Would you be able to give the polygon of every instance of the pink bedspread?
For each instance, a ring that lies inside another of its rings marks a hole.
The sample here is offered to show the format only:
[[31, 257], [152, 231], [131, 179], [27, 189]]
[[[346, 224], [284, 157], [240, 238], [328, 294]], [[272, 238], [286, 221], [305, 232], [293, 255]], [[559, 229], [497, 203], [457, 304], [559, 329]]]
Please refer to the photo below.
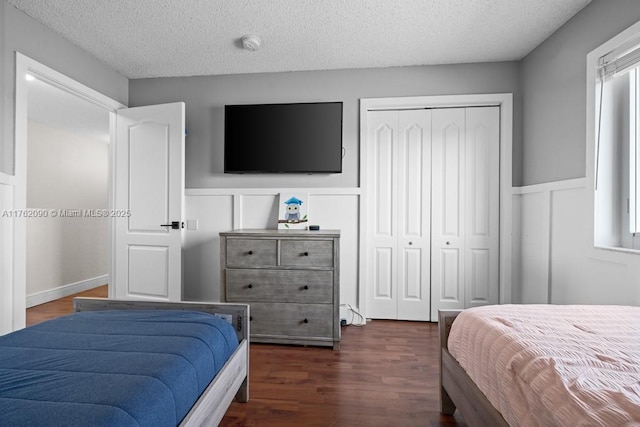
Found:
[[454, 321], [448, 343], [449, 351], [511, 426], [625, 426], [640, 425], [640, 307], [612, 306], [506, 305], [481, 307], [465, 310]]

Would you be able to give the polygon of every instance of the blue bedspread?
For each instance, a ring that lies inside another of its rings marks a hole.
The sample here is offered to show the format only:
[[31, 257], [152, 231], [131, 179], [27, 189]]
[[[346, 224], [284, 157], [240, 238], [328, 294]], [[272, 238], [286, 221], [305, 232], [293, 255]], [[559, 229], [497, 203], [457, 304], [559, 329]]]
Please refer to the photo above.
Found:
[[102, 311], [77, 313], [49, 321], [0, 337], [0, 426], [175, 426], [180, 422], [215, 375], [238, 346], [235, 330], [225, 321], [204, 313], [189, 311]]

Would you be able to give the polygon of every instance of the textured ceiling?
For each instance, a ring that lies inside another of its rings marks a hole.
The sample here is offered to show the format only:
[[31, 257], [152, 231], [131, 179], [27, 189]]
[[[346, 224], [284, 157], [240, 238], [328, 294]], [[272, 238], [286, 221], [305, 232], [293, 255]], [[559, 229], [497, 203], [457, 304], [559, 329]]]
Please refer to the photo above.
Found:
[[[584, 0], [8, 0], [8, 2], [130, 78], [361, 68], [520, 60], [591, 1]], [[263, 47], [254, 53], [241, 49], [239, 39], [246, 34], [255, 34], [262, 38]]]

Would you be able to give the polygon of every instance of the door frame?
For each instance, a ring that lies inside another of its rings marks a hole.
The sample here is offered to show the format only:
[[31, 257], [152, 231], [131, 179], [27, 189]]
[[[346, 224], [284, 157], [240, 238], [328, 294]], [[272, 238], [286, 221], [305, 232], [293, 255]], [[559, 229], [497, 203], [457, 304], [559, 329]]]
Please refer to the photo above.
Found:
[[360, 183], [361, 191], [359, 231], [360, 238], [359, 265], [360, 286], [358, 294], [360, 311], [367, 317], [367, 295], [371, 273], [366, 250], [369, 244], [369, 215], [367, 210], [369, 194], [373, 187], [367, 180], [367, 170], [371, 150], [367, 136], [368, 122], [368, 112], [379, 110], [395, 110], [495, 106], [500, 107], [500, 239], [499, 258], [500, 304], [511, 303], [512, 249], [512, 173], [513, 131], [513, 93], [491, 93], [486, 94], [451, 95], [403, 97], [365, 98], [360, 100]]
[[[29, 74], [68, 93], [90, 102], [110, 112], [110, 129], [111, 141], [109, 151], [109, 193], [108, 197], [109, 209], [114, 207], [114, 155], [115, 145], [113, 141], [115, 130], [114, 111], [126, 106], [23, 54], [16, 52], [15, 135], [15, 155], [14, 192], [13, 207], [14, 211], [24, 211], [27, 207], [27, 149], [28, 83], [24, 77]], [[26, 322], [26, 221], [13, 221], [13, 258], [11, 296], [12, 303], [10, 308], [12, 321], [11, 330], [23, 328]], [[114, 264], [112, 251], [114, 228], [110, 222], [108, 231], [109, 251], [109, 282], [113, 276]], [[112, 292], [111, 285], [109, 291], [110, 297]]]

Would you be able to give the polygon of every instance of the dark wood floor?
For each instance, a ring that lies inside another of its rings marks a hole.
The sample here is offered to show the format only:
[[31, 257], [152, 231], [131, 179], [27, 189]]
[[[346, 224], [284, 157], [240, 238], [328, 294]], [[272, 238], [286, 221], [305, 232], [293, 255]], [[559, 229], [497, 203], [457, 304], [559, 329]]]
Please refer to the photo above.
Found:
[[73, 313], [73, 298], [77, 296], [90, 297], [101, 297], [106, 298], [108, 295], [108, 289], [107, 284], [90, 290], [66, 297], [30, 308], [26, 310], [26, 325], [29, 326], [67, 314]]
[[[460, 417], [440, 416], [438, 409], [438, 336], [437, 325], [432, 323], [373, 320], [363, 327], [347, 326], [342, 328], [342, 349], [336, 352], [328, 348], [252, 344], [250, 352], [250, 399], [248, 403], [233, 402], [221, 424], [223, 426], [392, 426], [466, 426]], [[72, 296], [27, 309], [27, 323], [32, 324], [72, 312]], [[106, 286], [80, 295], [107, 297]]]

